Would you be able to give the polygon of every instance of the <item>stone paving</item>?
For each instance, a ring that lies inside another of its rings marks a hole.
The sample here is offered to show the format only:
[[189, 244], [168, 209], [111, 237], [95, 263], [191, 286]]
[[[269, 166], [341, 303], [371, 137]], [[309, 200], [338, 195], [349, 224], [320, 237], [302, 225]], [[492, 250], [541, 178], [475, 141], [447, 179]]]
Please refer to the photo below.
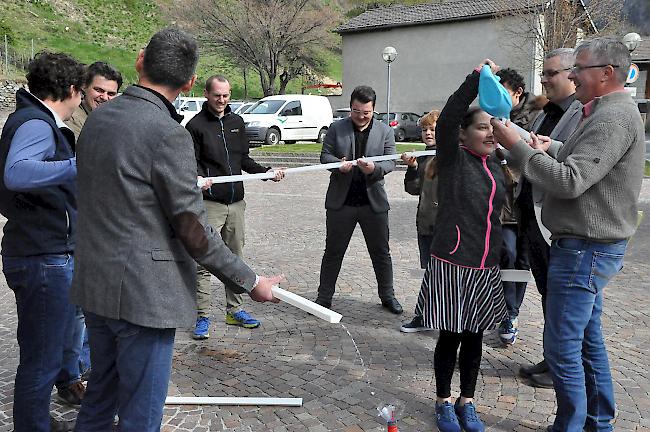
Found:
[[[169, 395], [302, 397], [304, 402], [300, 408], [260, 407], [166, 407], [163, 432], [190, 431], [339, 431], [354, 432], [387, 430], [377, 415], [376, 407], [392, 402], [401, 408], [399, 431], [434, 431], [433, 408], [435, 397], [432, 362], [437, 332], [406, 334], [398, 332], [401, 321], [411, 318], [421, 282], [414, 221], [417, 198], [403, 193], [403, 172], [387, 175], [387, 188], [391, 204], [391, 246], [394, 265], [396, 295], [406, 309], [403, 316], [392, 315], [379, 305], [372, 268], [359, 228], [354, 234], [342, 268], [332, 308], [343, 315], [342, 324], [329, 324], [288, 305], [258, 304], [248, 300], [245, 307], [264, 322], [260, 329], [250, 330], [224, 325], [223, 287], [215, 282], [211, 338], [200, 343], [189, 338], [189, 329], [178, 330]], [[246, 259], [259, 274], [285, 273], [287, 280], [283, 287], [310, 299], [315, 299], [325, 235], [323, 202], [329, 176], [319, 172], [290, 177], [278, 184], [267, 182], [247, 183], [247, 232]], [[625, 268], [608, 287], [603, 318], [617, 394], [618, 414], [614, 428], [621, 431], [650, 431], [650, 308], [647, 252], [650, 241], [650, 224], [646, 219], [630, 247]], [[476, 397], [483, 420], [491, 431], [542, 431], [554, 419], [555, 403], [553, 390], [529, 388], [516, 374], [520, 365], [540, 360], [542, 319], [539, 293], [531, 283], [521, 311], [519, 340], [513, 347], [503, 348], [494, 334], [486, 335]], [[14, 296], [0, 277], [0, 432], [11, 430], [13, 380], [18, 356]], [[52, 408], [56, 417], [74, 418], [75, 410], [58, 404], [53, 397]], [[650, 212], [650, 181], [645, 181], [641, 207]], [[459, 389], [458, 373], [452, 388]]]

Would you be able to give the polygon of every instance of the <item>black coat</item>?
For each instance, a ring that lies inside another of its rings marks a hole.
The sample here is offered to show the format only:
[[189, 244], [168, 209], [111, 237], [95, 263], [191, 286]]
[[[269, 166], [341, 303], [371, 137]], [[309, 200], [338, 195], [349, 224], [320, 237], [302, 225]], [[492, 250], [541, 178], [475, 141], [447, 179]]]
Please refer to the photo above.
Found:
[[[205, 177], [240, 175], [244, 171], [248, 173], [262, 173], [268, 171], [271, 167], [264, 167], [255, 162], [249, 155], [249, 144], [245, 132], [245, 127], [242, 117], [231, 112], [229, 105], [223, 117], [219, 118], [208, 109], [208, 104], [204, 103], [202, 110], [185, 125], [190, 133], [194, 142], [195, 152], [197, 162], [198, 174]], [[204, 199], [215, 201], [225, 204], [230, 204], [240, 201], [244, 198], [244, 187], [242, 182], [216, 184], [203, 192]]]
[[483, 157], [458, 144], [461, 121], [478, 92], [479, 74], [475, 72], [468, 76], [466, 80], [450, 98], [438, 118], [436, 130], [438, 181], [438, 199], [439, 205], [431, 251], [436, 257], [461, 266], [476, 268], [488, 268], [499, 264], [502, 241], [501, 225], [499, 219], [505, 196], [504, 175], [498, 159], [493, 155]]

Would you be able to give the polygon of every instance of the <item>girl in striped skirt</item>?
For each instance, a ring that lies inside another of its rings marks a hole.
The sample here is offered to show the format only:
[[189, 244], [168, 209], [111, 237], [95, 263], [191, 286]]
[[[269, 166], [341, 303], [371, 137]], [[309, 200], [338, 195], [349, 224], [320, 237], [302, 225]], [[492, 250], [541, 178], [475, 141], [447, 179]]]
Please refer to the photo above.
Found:
[[[441, 113], [436, 126], [438, 185], [438, 211], [429, 264], [425, 273], [415, 313], [422, 315], [425, 327], [439, 329], [440, 333], [434, 356], [437, 400], [436, 405], [436, 420], [441, 432], [458, 432], [461, 425], [465, 431], [483, 431], [484, 427], [476, 412], [473, 399], [481, 359], [483, 331], [496, 327], [507, 316], [500, 276], [499, 264], [502, 239], [499, 218], [504, 200], [504, 175], [499, 161], [493, 154], [496, 146], [489, 115], [478, 108], [469, 108], [478, 93], [479, 74], [478, 69], [469, 75], [448, 101]], [[460, 387], [460, 397], [451, 405], [451, 382], [459, 347]], [[495, 73], [499, 68], [490, 61], [486, 60]]]

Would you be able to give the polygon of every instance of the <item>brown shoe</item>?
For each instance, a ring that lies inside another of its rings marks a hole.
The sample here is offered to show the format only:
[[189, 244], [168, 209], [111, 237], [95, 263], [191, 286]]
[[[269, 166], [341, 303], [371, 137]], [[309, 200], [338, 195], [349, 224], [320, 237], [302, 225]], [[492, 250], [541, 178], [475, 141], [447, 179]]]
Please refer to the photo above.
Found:
[[75, 406], [80, 406], [84, 396], [86, 388], [82, 382], [79, 381], [74, 383], [67, 387], [58, 389], [57, 394], [58, 399], [64, 403]]

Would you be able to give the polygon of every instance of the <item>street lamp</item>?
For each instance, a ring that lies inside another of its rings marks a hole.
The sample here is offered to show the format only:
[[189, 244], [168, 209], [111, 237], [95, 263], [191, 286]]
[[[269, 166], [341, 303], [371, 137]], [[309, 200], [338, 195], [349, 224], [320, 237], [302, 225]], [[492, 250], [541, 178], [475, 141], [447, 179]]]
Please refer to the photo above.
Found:
[[392, 62], [396, 60], [398, 54], [396, 48], [389, 46], [384, 48], [382, 55], [383, 60], [387, 63], [387, 94], [386, 117], [386, 123], [390, 125], [390, 115], [389, 117], [390, 109], [390, 92], [391, 88], [390, 77], [390, 66]]
[[626, 46], [630, 52], [633, 52], [638, 46], [641, 41], [641, 36], [637, 33], [627, 33], [623, 38], [623, 42]]

